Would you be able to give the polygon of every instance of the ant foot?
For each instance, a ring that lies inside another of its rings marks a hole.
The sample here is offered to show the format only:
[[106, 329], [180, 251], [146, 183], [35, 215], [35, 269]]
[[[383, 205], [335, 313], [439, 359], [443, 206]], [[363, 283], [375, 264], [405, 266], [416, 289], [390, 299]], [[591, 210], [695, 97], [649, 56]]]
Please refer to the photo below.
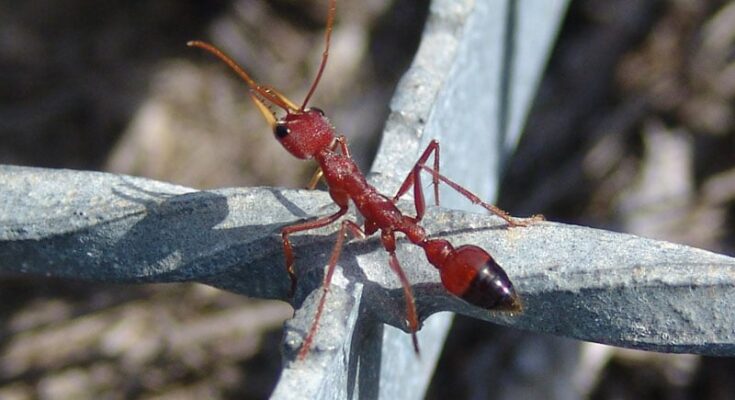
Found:
[[297, 284], [297, 280], [292, 268], [290, 268], [287, 270], [291, 283], [290, 288], [288, 294], [288, 298], [292, 300], [294, 296], [296, 291]]
[[540, 214], [535, 214], [530, 217], [526, 218], [510, 218], [506, 219], [509, 228], [520, 227], [526, 227], [536, 222], [540, 222], [546, 220], [544, 216]]

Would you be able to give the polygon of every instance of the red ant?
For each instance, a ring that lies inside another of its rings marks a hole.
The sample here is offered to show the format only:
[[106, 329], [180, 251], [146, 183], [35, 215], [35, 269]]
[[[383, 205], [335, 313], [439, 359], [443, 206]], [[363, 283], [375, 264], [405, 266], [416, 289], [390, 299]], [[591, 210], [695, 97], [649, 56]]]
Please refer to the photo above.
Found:
[[[380, 230], [382, 243], [389, 256], [389, 266], [400, 280], [404, 292], [408, 326], [411, 332], [415, 352], [419, 352], [416, 332], [419, 328], [419, 321], [410, 284], [396, 257], [396, 232], [401, 232], [413, 243], [424, 249], [428, 261], [439, 270], [444, 287], [453, 294], [472, 304], [486, 309], [521, 312], [522, 305], [507, 275], [487, 251], [473, 245], [465, 245], [455, 248], [446, 240], [428, 238], [426, 232], [419, 224], [425, 213], [425, 202], [419, 174], [424, 171], [431, 173], [434, 190], [435, 204], [439, 204], [438, 185], [441, 180], [474, 203], [480, 205], [506, 221], [509, 226], [526, 226], [525, 222], [516, 221], [505, 212], [488, 203], [439, 173], [439, 142], [432, 141], [418, 160], [396, 194], [391, 198], [381, 194], [369, 184], [351, 157], [345, 136], [335, 136], [335, 130], [321, 109], [307, 105], [319, 82], [327, 62], [331, 35], [336, 11], [336, 0], [330, 0], [325, 37], [325, 48], [318, 72], [303, 103], [300, 107], [272, 88], [258, 84], [233, 60], [211, 44], [192, 40], [188, 45], [206, 50], [223, 61], [246, 82], [252, 100], [270, 125], [276, 138], [290, 154], [300, 159], [315, 159], [319, 167], [310, 184], [312, 190], [321, 177], [325, 179], [332, 199], [340, 209], [331, 215], [285, 227], [281, 231], [287, 270], [291, 281], [291, 296], [295, 293], [296, 283], [293, 249], [289, 237], [293, 233], [320, 228], [333, 223], [346, 214], [351, 199], [364, 219], [364, 229], [350, 219], [342, 221], [323, 281], [323, 290], [313, 322], [298, 354], [300, 360], [306, 356], [314, 339], [334, 271], [348, 230], [356, 237], [363, 238]], [[395, 205], [412, 187], [416, 217], [404, 215]], [[266, 104], [283, 109], [287, 114], [278, 120]], [[433, 154], [433, 168], [424, 165]]]

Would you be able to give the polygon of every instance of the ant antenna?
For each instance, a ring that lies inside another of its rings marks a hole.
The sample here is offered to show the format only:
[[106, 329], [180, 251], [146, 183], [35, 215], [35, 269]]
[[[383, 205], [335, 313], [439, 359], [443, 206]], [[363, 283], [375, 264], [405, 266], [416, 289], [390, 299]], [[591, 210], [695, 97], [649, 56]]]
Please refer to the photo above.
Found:
[[187, 46], [200, 48], [216, 56], [226, 64], [249, 86], [250, 90], [256, 93], [266, 100], [288, 112], [293, 111], [297, 111], [293, 103], [284, 101], [271, 87], [263, 87], [259, 85], [231, 58], [223, 52], [211, 44], [202, 41], [194, 40], [187, 42]]
[[333, 27], [336, 11], [336, 0], [330, 0], [327, 19], [327, 23], [325, 37], [325, 49], [322, 55], [322, 60], [317, 74], [303, 103], [299, 110], [302, 112], [304, 111], [308, 102], [314, 93], [323, 73], [327, 62], [329, 51], [331, 35]]

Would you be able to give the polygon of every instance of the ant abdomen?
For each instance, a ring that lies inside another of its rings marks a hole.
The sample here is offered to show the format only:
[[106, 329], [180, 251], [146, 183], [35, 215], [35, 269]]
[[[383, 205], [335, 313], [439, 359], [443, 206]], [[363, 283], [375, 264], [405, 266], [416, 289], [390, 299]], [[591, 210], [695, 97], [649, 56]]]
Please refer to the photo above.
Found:
[[480, 247], [472, 245], [464, 245], [455, 249], [447, 242], [443, 240], [428, 240], [423, 247], [430, 262], [439, 270], [443, 286], [451, 293], [472, 304], [485, 309], [518, 312], [522, 311], [522, 306], [513, 286], [506, 273], [488, 253]]
[[472, 245], [466, 245], [458, 248], [455, 253], [455, 257], [449, 260], [447, 272], [442, 275], [442, 282], [446, 285], [449, 280], [455, 285], [465, 285], [462, 294], [456, 294], [469, 303], [488, 309], [511, 311], [521, 311], [521, 304], [513, 286], [506, 273], [486, 251], [479, 247]]

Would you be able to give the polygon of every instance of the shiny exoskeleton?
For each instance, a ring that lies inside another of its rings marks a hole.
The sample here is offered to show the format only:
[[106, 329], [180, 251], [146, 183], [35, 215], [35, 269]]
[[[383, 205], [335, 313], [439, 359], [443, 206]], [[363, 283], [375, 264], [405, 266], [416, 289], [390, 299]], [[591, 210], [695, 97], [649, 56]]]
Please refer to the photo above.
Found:
[[[336, 7], [336, 0], [330, 0], [324, 52], [318, 73], [302, 105], [298, 106], [272, 88], [260, 86], [238, 65], [214, 46], [200, 41], [192, 41], [187, 45], [201, 48], [215, 55], [231, 67], [248, 85], [251, 98], [271, 126], [275, 137], [289, 153], [300, 159], [314, 159], [320, 167], [310, 186], [314, 187], [320, 176], [325, 179], [331, 197], [339, 209], [334, 214], [282, 228], [282, 236], [287, 270], [291, 280], [291, 295], [295, 290], [294, 254], [289, 236], [297, 232], [319, 228], [333, 223], [346, 214], [351, 200], [365, 220], [362, 228], [352, 221], [343, 219], [324, 279], [323, 291], [312, 326], [304, 340], [298, 358], [303, 359], [308, 352], [315, 335], [333, 273], [348, 231], [361, 238], [379, 231], [382, 243], [389, 256], [389, 265], [399, 278], [404, 292], [408, 326], [412, 334], [414, 346], [418, 353], [418, 345], [415, 333], [419, 327], [419, 321], [410, 284], [396, 257], [396, 232], [404, 234], [410, 242], [421, 247], [430, 263], [439, 270], [443, 286], [452, 294], [472, 304], [490, 310], [520, 312], [523, 308], [508, 276], [487, 251], [477, 246], [465, 245], [455, 248], [446, 240], [429, 238], [420, 224], [426, 209], [420, 177], [421, 172], [428, 172], [432, 178], [435, 200], [438, 205], [438, 185], [441, 181], [456, 190], [474, 203], [484, 207], [502, 218], [511, 226], [522, 226], [526, 224], [514, 219], [498, 208], [487, 203], [439, 173], [439, 144], [435, 140], [430, 143], [406, 178], [396, 194], [391, 198], [380, 193], [370, 185], [351, 157], [345, 137], [335, 135], [335, 129], [320, 109], [306, 107], [318, 84], [327, 61], [329, 45]], [[404, 215], [396, 206], [397, 201], [412, 188], [416, 214], [412, 216]], [[275, 106], [285, 111], [286, 115], [277, 120], [269, 107]], [[425, 165], [433, 154], [433, 167]]]

